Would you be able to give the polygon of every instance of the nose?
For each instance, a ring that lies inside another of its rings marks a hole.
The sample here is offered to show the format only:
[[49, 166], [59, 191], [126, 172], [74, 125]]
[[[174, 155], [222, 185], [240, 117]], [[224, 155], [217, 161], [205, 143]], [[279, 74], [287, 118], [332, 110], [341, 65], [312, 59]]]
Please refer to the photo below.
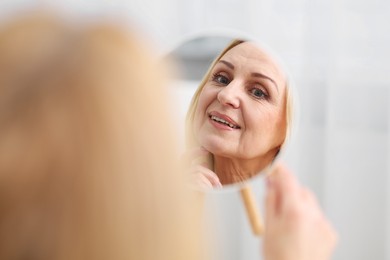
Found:
[[222, 104], [236, 109], [240, 107], [240, 101], [239, 94], [240, 90], [239, 87], [239, 83], [233, 81], [223, 88], [222, 87], [217, 96], [218, 101]]

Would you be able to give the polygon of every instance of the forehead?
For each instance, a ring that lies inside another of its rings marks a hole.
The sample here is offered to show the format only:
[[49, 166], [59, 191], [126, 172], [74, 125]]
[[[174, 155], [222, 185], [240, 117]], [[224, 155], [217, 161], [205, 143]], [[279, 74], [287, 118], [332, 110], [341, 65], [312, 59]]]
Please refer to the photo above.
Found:
[[233, 64], [235, 68], [244, 70], [250, 73], [261, 73], [266, 75], [276, 81], [280, 86], [284, 86], [285, 76], [282, 69], [278, 64], [271, 56], [271, 55], [259, 46], [254, 43], [250, 42], [244, 42], [234, 47], [228, 51], [222, 56], [220, 60], [225, 60]]

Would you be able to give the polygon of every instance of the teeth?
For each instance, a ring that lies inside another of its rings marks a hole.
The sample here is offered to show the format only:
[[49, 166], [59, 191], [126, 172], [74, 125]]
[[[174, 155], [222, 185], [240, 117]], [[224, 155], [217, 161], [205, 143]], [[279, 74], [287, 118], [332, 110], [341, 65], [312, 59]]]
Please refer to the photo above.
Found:
[[211, 119], [215, 121], [226, 125], [234, 129], [238, 129], [238, 127], [218, 117], [212, 115], [211, 118]]

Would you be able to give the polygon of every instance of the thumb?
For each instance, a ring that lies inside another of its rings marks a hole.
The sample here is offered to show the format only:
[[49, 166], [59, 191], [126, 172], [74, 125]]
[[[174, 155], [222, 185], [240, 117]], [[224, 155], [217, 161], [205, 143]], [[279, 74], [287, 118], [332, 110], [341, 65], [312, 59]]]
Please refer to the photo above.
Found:
[[277, 209], [277, 193], [276, 193], [272, 175], [267, 177], [266, 181], [267, 185], [266, 191], [265, 202], [265, 208], [266, 212], [265, 217], [265, 222], [267, 223], [275, 217]]

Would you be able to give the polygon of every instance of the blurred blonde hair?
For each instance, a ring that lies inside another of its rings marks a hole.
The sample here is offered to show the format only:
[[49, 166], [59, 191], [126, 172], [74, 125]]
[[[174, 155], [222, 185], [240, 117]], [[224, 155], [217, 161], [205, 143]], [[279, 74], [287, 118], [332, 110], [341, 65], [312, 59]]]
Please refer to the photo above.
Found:
[[[195, 134], [193, 130], [193, 125], [195, 114], [196, 108], [198, 104], [199, 97], [205, 85], [209, 79], [212, 71], [214, 67], [221, 58], [230, 50], [236, 46], [247, 41], [243, 39], [234, 39], [229, 43], [213, 61], [204, 76], [193, 96], [188, 109], [186, 117], [186, 144], [188, 148], [199, 146]], [[286, 82], [286, 137], [282, 145], [282, 148], [290, 136], [293, 119], [293, 98], [292, 91], [291, 87], [289, 83], [289, 79], [287, 77]]]
[[36, 14], [13, 19], [0, 27], [0, 260], [21, 259], [114, 259], [201, 259], [197, 222], [188, 202], [190, 197], [175, 163], [174, 141], [168, 111], [165, 73], [153, 58], [138, 35], [110, 23], [97, 23], [86, 25], [73, 25], [50, 14]]

